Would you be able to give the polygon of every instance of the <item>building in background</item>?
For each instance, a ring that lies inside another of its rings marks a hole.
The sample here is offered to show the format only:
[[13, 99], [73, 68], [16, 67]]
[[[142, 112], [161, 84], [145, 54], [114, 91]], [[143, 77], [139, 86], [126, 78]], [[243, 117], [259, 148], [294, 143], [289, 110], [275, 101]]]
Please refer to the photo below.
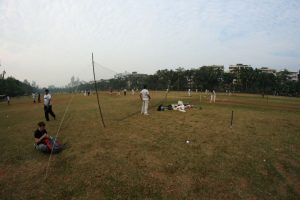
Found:
[[130, 73], [126, 71], [123, 73], [119, 73], [114, 76], [115, 79], [119, 78], [123, 79], [128, 78], [136, 77], [140, 78], [145, 77], [148, 75], [146, 74], [142, 74], [135, 72]]
[[258, 70], [265, 73], [272, 74], [276, 76], [276, 72], [278, 72], [274, 69], [273, 69], [266, 67], [260, 67], [262, 68], [258, 68]]
[[298, 72], [289, 72], [288, 76], [290, 81], [298, 81], [299, 79], [298, 80], [299, 75]]
[[232, 73], [237, 73], [242, 69], [250, 69], [253, 67], [251, 65], [237, 64], [235, 65], [230, 65], [229, 68], [229, 72]]
[[297, 72], [293, 72], [289, 71], [286, 69], [282, 70], [281, 70], [276, 73], [276, 76], [280, 77], [281, 76], [286, 77], [285, 79], [289, 81], [299, 81], [299, 73]]
[[130, 76], [130, 73], [126, 71], [123, 73], [118, 73], [115, 75], [114, 76], [115, 79], [121, 78], [119, 79], [125, 79], [129, 74]]
[[133, 72], [127, 76], [132, 77], [136, 77], [143, 78], [147, 77], [147, 74], [142, 74], [135, 72]]

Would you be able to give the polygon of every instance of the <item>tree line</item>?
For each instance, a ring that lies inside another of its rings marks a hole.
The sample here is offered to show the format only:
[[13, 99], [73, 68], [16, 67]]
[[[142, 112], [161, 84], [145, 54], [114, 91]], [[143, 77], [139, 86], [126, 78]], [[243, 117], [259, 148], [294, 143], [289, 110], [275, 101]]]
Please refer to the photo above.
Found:
[[[97, 87], [101, 90], [116, 90], [141, 88], [146, 84], [150, 90], [165, 90], [167, 89], [175, 91], [184, 91], [189, 89], [201, 91], [212, 90], [223, 92], [228, 91], [234, 92], [255, 93], [274, 95], [295, 96], [300, 96], [300, 82], [290, 80], [289, 71], [285, 70], [277, 73], [277, 74], [263, 72], [259, 69], [247, 68], [241, 68], [232, 73], [219, 69], [215, 69], [210, 67], [203, 67], [196, 69], [191, 69], [187, 70], [180, 68], [173, 70], [163, 69], [165, 70], [158, 70], [154, 75], [136, 75], [132, 74], [122, 77], [97, 81]], [[77, 88], [80, 90], [89, 90], [94, 88], [93, 83], [88, 83], [82, 84]]]
[[26, 80], [25, 80], [22, 82], [12, 77], [9, 77], [5, 79], [0, 79], [0, 95], [13, 96], [20, 96], [33, 94], [31, 93], [36, 90], [36, 88], [30, 85], [30, 83]]
[[[164, 90], [168, 89], [171, 91], [185, 91], [189, 89], [198, 91], [213, 90], [221, 92], [229, 91], [233, 92], [256, 93], [273, 95], [296, 96], [300, 96], [300, 81], [291, 81], [288, 70], [281, 71], [275, 74], [271, 73], [265, 73], [258, 69], [248, 68], [241, 68], [233, 73], [227, 72], [218, 68], [203, 67], [196, 69], [187, 69], [180, 68], [173, 70], [164, 69], [158, 71], [152, 75], [140, 74], [131, 74], [121, 77], [114, 78], [106, 80], [98, 80], [97, 85], [98, 89], [104, 91], [129, 89], [140, 89], [146, 84], [150, 90]], [[9, 77], [5, 79], [0, 79], [0, 95], [19, 96], [32, 94], [34, 92], [43, 92], [42, 89], [37, 86], [34, 81], [31, 85], [26, 79], [22, 82], [12, 77]], [[65, 87], [58, 88], [53, 85], [48, 88], [53, 92], [70, 92], [75, 90], [75, 88], [82, 91], [85, 90], [94, 90], [94, 83], [92, 82], [86, 83], [81, 81], [73, 76], [70, 83]]]

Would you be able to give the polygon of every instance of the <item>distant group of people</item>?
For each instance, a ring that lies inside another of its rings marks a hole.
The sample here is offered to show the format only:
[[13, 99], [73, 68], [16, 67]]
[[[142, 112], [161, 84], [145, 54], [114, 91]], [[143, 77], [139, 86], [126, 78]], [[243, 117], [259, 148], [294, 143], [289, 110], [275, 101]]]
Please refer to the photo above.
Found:
[[[56, 120], [56, 116], [52, 109], [52, 100], [51, 102], [52, 97], [48, 89], [45, 89], [44, 102], [44, 113], [46, 121], [49, 121], [49, 113]], [[151, 98], [150, 95], [149, 90], [148, 90], [146, 85], [145, 84], [139, 95], [142, 102], [142, 105], [141, 114], [148, 115], [149, 115], [148, 110], [149, 102]], [[215, 103], [216, 101], [216, 94], [215, 90], [209, 91], [210, 90], [205, 90], [205, 94], [209, 94], [210, 96], [210, 103]], [[34, 103], [36, 103], [36, 93], [32, 93], [33, 104]], [[39, 104], [41, 101], [41, 97], [40, 93], [37, 93], [37, 100]], [[83, 95], [88, 96], [90, 95], [90, 91], [85, 91]], [[10, 105], [10, 96], [7, 96], [7, 104]], [[127, 89], [124, 89], [123, 92], [124, 96], [128, 95], [127, 94]], [[191, 89], [188, 89], [188, 96], [191, 97]], [[131, 91], [131, 95], [135, 95], [135, 91], [133, 88]], [[228, 95], [232, 95], [230, 91], [227, 91], [225, 92], [230, 94]], [[110, 90], [110, 94], [112, 94], [112, 87]], [[165, 90], [168, 94], [169, 90], [169, 89]], [[198, 91], [198, 89], [196, 89], [196, 94]], [[120, 96], [120, 92], [119, 90], [119, 94]]]
[[[192, 95], [192, 90], [190, 89], [188, 89], [187, 93], [190, 98]], [[198, 93], [198, 89], [195, 89], [195, 92]], [[168, 89], [167, 90], [168, 92]]]
[[[210, 91], [206, 89], [205, 92], [206, 95], [210, 95], [210, 103], [215, 103], [216, 101], [216, 94], [215, 90]], [[191, 89], [188, 89], [188, 96], [191, 97]], [[198, 89], [195, 90], [197, 94], [198, 90]], [[226, 92], [227, 94], [227, 89]], [[231, 96], [231, 93], [230, 94]]]
[[[140, 95], [139, 95], [142, 102], [141, 114], [145, 115], [149, 115], [148, 110], [149, 102], [151, 98], [150, 95], [149, 90], [148, 90], [146, 85], [145, 84], [142, 90], [141, 89]], [[210, 95], [210, 103], [215, 103], [216, 101], [216, 94], [215, 90], [209, 91], [210, 90], [205, 90], [205, 94], [208, 95]], [[124, 96], [128, 95], [127, 94], [127, 89], [124, 89], [123, 92]], [[191, 89], [188, 89], [188, 96], [191, 97]], [[132, 89], [131, 92], [132, 95], [134, 95], [136, 90]], [[111, 93], [111, 96], [113, 91], [111, 87], [110, 91], [110, 95]], [[198, 89], [195, 89], [196, 93], [198, 93]], [[169, 89], [167, 89], [166, 92], [167, 94], [169, 91]], [[119, 90], [118, 94], [119, 96], [121, 92]]]
[[[32, 93], [33, 104], [34, 103], [36, 103], [36, 93]], [[37, 96], [38, 99], [38, 103], [41, 103], [41, 98], [40, 93], [37, 94], [38, 98]]]
[[[119, 90], [117, 91], [117, 95], [120, 96], [121, 94], [122, 91], [123, 93], [123, 95], [126, 96], [127, 94], [127, 90], [125, 87], [123, 90]], [[131, 89], [131, 95], [135, 95], [135, 92], [139, 90], [137, 89]], [[113, 96], [113, 90], [111, 87], [109, 91], [111, 96], [112, 94]]]
[[[151, 98], [149, 91], [150, 90], [148, 90], [146, 85], [144, 85], [142, 90], [141, 91], [139, 95], [140, 99], [142, 102], [141, 114], [145, 115], [149, 115], [148, 110], [149, 102]], [[127, 89], [125, 89], [127, 88], [123, 89], [123, 93], [125, 97], [127, 94]], [[131, 89], [131, 94], [135, 96], [135, 89]], [[110, 95], [112, 95], [113, 91], [111, 87], [110, 90]], [[119, 96], [121, 92], [119, 90], [118, 94]], [[137, 92], [139, 90], [137, 89], [136, 89]]]
[[84, 92], [84, 96], [90, 96], [91, 92], [90, 90], [87, 91], [86, 89]]

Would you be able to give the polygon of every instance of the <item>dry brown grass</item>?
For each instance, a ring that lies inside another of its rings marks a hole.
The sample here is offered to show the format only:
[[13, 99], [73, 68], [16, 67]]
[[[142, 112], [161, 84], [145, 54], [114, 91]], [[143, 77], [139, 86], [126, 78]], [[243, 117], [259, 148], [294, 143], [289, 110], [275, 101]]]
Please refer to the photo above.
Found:
[[[29, 98], [13, 99], [11, 107], [0, 103], [0, 199], [61, 199], [300, 199], [300, 193], [300, 134], [300, 99], [280, 97], [268, 97], [268, 101], [260, 96], [250, 95], [236, 95], [232, 96], [218, 95], [216, 104], [210, 104], [202, 93], [201, 109], [193, 108], [184, 113], [173, 111], [157, 112], [155, 106], [164, 100], [164, 92], [152, 92], [153, 98], [149, 117], [140, 115], [140, 103], [137, 96], [120, 96], [101, 93], [101, 102], [107, 129], [102, 127], [97, 108], [95, 96], [87, 97], [76, 95], [65, 118], [59, 136], [60, 140], [70, 143], [70, 147], [60, 154], [53, 156], [50, 166], [48, 180], [44, 179], [48, 156], [35, 151], [33, 147], [33, 131], [37, 122], [43, 119], [42, 105], [33, 105]], [[54, 136], [71, 95], [54, 95], [54, 110], [58, 116], [58, 120], [47, 123], [47, 131]], [[166, 104], [180, 100], [199, 106], [199, 93], [187, 98], [186, 93], [171, 92], [168, 96]], [[230, 128], [231, 110], [234, 110], [234, 127]]]

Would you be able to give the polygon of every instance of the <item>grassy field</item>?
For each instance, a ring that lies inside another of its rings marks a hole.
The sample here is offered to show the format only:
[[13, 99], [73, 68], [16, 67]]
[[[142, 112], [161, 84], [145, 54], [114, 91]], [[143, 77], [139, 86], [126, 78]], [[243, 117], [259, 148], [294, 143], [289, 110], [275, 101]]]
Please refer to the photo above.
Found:
[[[64, 120], [58, 136], [61, 141], [69, 143], [69, 148], [51, 158], [47, 180], [45, 177], [49, 156], [36, 151], [33, 146], [33, 132], [38, 121], [44, 120], [42, 104], [32, 104], [30, 97], [13, 98], [10, 106], [0, 102], [0, 199], [252, 199], [300, 199], [300, 99], [270, 96], [266, 98], [256, 95], [237, 95], [229, 96], [219, 93], [216, 104], [210, 104], [202, 93], [200, 105], [200, 93], [187, 98], [186, 93], [171, 92], [164, 105], [182, 100], [197, 106], [184, 113], [177, 111], [156, 112], [156, 107], [165, 97], [164, 92], [151, 92], [152, 96], [150, 116], [140, 115], [140, 102], [137, 95], [119, 96], [101, 92], [100, 97], [106, 128], [102, 127], [95, 94], [89, 97], [78, 94], [74, 96]], [[47, 130], [50, 135], [55, 136], [71, 95], [54, 95], [53, 109], [58, 119], [47, 122]], [[234, 111], [233, 125], [230, 129], [231, 111]]]

